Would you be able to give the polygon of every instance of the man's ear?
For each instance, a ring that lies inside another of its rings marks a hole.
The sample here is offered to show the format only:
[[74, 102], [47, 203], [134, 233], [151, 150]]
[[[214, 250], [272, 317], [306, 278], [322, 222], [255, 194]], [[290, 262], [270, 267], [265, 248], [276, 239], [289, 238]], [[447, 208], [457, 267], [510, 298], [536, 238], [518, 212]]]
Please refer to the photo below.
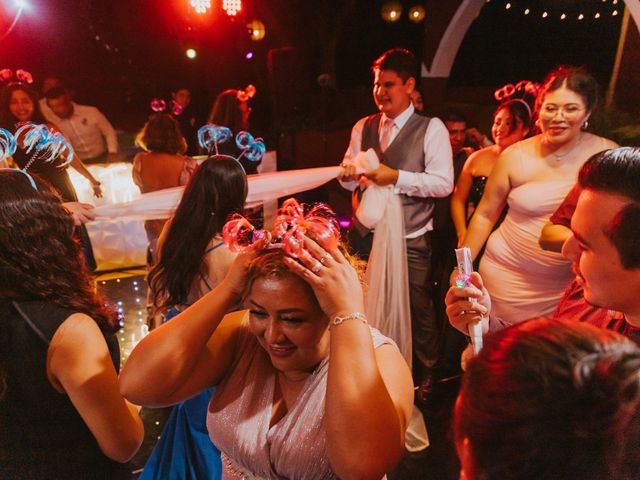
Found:
[[410, 77], [406, 80], [405, 85], [407, 89], [407, 93], [409, 94], [415, 89], [416, 85], [416, 81], [414, 77]]

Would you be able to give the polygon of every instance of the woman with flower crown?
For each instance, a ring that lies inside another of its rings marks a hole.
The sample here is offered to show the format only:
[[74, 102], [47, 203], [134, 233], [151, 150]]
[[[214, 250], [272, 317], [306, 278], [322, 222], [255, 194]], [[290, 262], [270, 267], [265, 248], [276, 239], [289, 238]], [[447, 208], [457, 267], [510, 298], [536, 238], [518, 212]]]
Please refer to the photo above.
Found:
[[[539, 134], [519, 142], [504, 150], [492, 170], [483, 195], [460, 246], [470, 247], [474, 260], [487, 242], [479, 269], [492, 298], [492, 314], [509, 323], [516, 323], [537, 315], [550, 315], [554, 310], [572, 276], [570, 262], [557, 253], [544, 251], [538, 243], [542, 227], [575, 183], [578, 170], [589, 157], [616, 144], [606, 139], [587, 132], [588, 122], [597, 100], [597, 84], [594, 78], [581, 68], [562, 66], [549, 74], [537, 96], [535, 112]], [[506, 204], [509, 208], [506, 218], [495, 232], [491, 232]]]
[[507, 148], [515, 143], [524, 139], [529, 134], [531, 118], [531, 109], [525, 100], [517, 98], [507, 100], [501, 103], [493, 114], [493, 123], [491, 131], [495, 144], [474, 152], [466, 161], [458, 179], [451, 201], [451, 215], [455, 226], [459, 245], [465, 237], [468, 223], [483, 194], [486, 183], [500, 154]]
[[[380, 479], [397, 464], [403, 452], [404, 432], [413, 404], [413, 390], [410, 372], [395, 344], [368, 325], [364, 313], [363, 294], [358, 274], [340, 244], [338, 227], [327, 207], [317, 206], [306, 213], [293, 199], [284, 203], [272, 233], [254, 230], [244, 218], [236, 218], [227, 224], [222, 234], [229, 248], [240, 252], [222, 283], [182, 313], [144, 338], [133, 351], [120, 377], [122, 393], [134, 403], [157, 406], [179, 402], [214, 384], [217, 388], [207, 411], [208, 434], [222, 453], [224, 479], [326, 479], [349, 478]], [[249, 310], [225, 315], [241, 299]]]
[[[45, 124], [53, 131], [57, 131], [56, 127], [45, 120], [40, 110], [37, 94], [30, 87], [27, 82], [15, 82], [5, 85], [0, 95], [0, 127], [14, 133], [25, 123]], [[31, 164], [28, 170], [32, 173], [36, 173], [51, 184], [65, 202], [77, 202], [77, 195], [65, 168], [61, 168], [61, 163], [59, 159], [49, 162], [44, 162], [37, 160]], [[93, 177], [79, 158], [75, 154], [69, 164], [91, 183], [94, 195], [98, 198], [102, 196], [101, 183]], [[29, 157], [22, 147], [15, 151], [13, 160], [20, 168], [24, 168], [29, 162]]]

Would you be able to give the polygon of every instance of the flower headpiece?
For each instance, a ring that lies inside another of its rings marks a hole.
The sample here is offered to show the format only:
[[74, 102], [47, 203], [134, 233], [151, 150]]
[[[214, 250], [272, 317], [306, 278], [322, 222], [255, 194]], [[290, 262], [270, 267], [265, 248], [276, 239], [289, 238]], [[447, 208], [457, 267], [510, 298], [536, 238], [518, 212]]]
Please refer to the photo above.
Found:
[[14, 139], [15, 142], [21, 142], [26, 153], [32, 155], [22, 170], [27, 171], [34, 161], [41, 160], [45, 162], [52, 161], [57, 158], [62, 154], [66, 154], [66, 161], [59, 166], [61, 167], [71, 162], [74, 152], [71, 145], [63, 135], [58, 132], [52, 132], [46, 125], [42, 124], [25, 123], [15, 132]]
[[310, 236], [324, 249], [330, 251], [337, 247], [340, 237], [340, 230], [335, 218], [335, 214], [327, 204], [316, 204], [305, 213], [305, 205], [298, 203], [296, 199], [290, 198], [285, 201], [279, 210], [272, 231], [258, 230], [243, 216], [236, 214], [224, 225], [222, 232], [222, 239], [232, 252], [243, 252], [267, 238], [267, 244], [265, 248], [280, 248], [288, 255], [295, 258], [305, 257], [310, 255], [304, 246], [304, 236]]
[[[233, 135], [229, 128], [207, 123], [198, 130], [198, 139], [200, 146], [210, 154], [214, 153], [219, 154], [218, 144], [229, 141]], [[238, 162], [243, 156], [251, 161], [256, 162], [261, 160], [266, 150], [263, 139], [261, 138], [255, 138], [249, 133], [245, 131], [241, 131], [236, 135], [235, 142], [241, 153], [236, 159]]]
[[251, 84], [250, 84], [243, 90], [238, 90], [236, 94], [237, 99], [242, 102], [243, 101], [247, 101], [255, 96], [256, 90], [255, 86]]
[[507, 84], [500, 88], [494, 91], [494, 95], [495, 99], [501, 102], [511, 100], [521, 102], [525, 105], [531, 118], [532, 113], [530, 105], [525, 101], [523, 97], [530, 95], [535, 98], [537, 95], [541, 87], [539, 83], [532, 82], [527, 80], [523, 80], [515, 84]]
[[10, 69], [7, 68], [0, 70], [0, 81], [5, 82], [16, 83], [20, 83], [33, 84], [33, 78], [30, 72], [22, 69], [18, 69], [14, 72]]
[[[157, 113], [160, 113], [168, 110], [167, 102], [165, 100], [158, 98], [154, 98], [150, 103], [151, 110]], [[174, 100], [169, 101], [169, 107], [172, 114], [176, 116], [181, 115], [184, 109], [181, 105]]]
[[[17, 142], [15, 136], [5, 129], [0, 128], [0, 162], [11, 156], [15, 153], [17, 146]], [[36, 184], [34, 180], [29, 173], [23, 170], [11, 168], [1, 168], [0, 170], [10, 170], [19, 172], [25, 175], [29, 181], [32, 187], [37, 190]]]

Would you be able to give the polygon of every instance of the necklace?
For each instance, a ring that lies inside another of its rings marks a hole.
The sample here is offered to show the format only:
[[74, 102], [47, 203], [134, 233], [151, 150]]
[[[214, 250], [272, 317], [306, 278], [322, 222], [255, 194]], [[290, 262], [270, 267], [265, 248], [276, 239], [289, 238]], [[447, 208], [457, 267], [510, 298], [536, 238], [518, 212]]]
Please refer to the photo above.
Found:
[[566, 152], [562, 154], [558, 154], [554, 151], [551, 151], [551, 155], [553, 155], [558, 161], [563, 159], [565, 157], [571, 153], [580, 145], [582, 138], [582, 131], [579, 135], [577, 142]]

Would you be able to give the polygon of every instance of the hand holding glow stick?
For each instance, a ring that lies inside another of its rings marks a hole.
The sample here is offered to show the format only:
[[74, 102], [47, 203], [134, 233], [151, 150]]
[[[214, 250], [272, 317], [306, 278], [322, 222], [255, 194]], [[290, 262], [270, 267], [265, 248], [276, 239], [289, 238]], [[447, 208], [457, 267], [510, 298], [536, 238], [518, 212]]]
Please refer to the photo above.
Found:
[[[459, 274], [456, 278], [455, 281], [457, 287], [462, 288], [468, 286], [471, 274], [473, 271], [473, 263], [471, 259], [471, 250], [467, 247], [463, 247], [455, 250], [456, 257]], [[483, 342], [481, 322], [474, 322], [468, 324], [469, 333], [473, 347], [474, 353], [477, 354], [482, 348]], [[472, 298], [468, 299], [474, 303], [476, 300]]]

